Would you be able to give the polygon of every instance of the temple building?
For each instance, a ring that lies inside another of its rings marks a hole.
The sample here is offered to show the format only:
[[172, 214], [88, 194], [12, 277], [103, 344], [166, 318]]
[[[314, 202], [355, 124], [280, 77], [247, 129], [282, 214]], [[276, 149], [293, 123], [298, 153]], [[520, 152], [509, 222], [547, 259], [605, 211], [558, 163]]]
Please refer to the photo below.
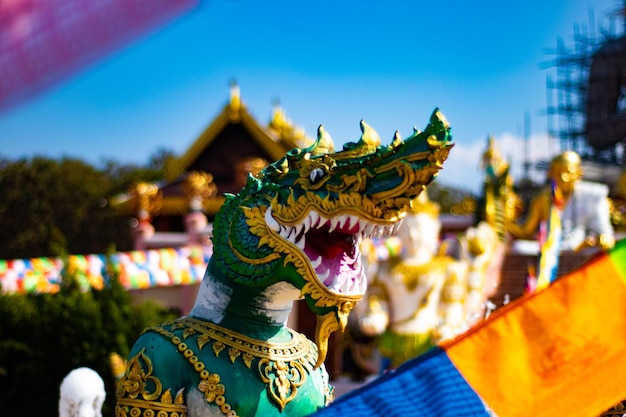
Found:
[[[82, 288], [102, 288], [109, 278], [110, 266], [114, 265], [119, 280], [136, 302], [155, 300], [181, 315], [187, 315], [193, 306], [208, 262], [212, 254], [211, 234], [213, 218], [225, 200], [224, 193], [238, 193], [244, 185], [248, 175], [257, 173], [270, 163], [281, 158], [291, 149], [310, 146], [313, 142], [302, 130], [291, 123], [279, 105], [274, 106], [269, 123], [265, 125], [257, 121], [242, 102], [238, 86], [232, 84], [228, 102], [183, 155], [166, 163], [167, 180], [157, 183], [136, 183], [127, 192], [112, 199], [111, 204], [121, 215], [130, 217], [135, 237], [134, 250], [114, 253], [110, 258], [104, 254], [70, 255], [66, 263], [60, 258], [23, 259], [0, 261], [0, 283], [4, 292], [13, 293], [43, 292], [52, 293], [59, 290], [64, 270], [72, 270]], [[315, 316], [303, 301], [297, 301], [287, 325], [314, 339], [316, 325]], [[336, 332], [330, 340], [326, 366], [333, 379], [340, 373], [342, 336]]]
[[245, 184], [248, 174], [256, 174], [270, 163], [280, 158], [291, 149], [310, 145], [312, 141], [301, 129], [295, 126], [287, 119], [283, 110], [279, 105], [275, 104], [269, 124], [263, 125], [255, 119], [241, 100], [239, 87], [233, 83], [230, 88], [230, 98], [219, 114], [204, 130], [183, 155], [167, 163], [167, 181], [156, 184], [137, 183], [127, 194], [117, 197], [113, 203], [123, 215], [134, 216], [135, 249], [140, 250], [184, 245], [190, 243], [208, 243], [211, 221], [223, 203], [225, 193], [237, 193]]

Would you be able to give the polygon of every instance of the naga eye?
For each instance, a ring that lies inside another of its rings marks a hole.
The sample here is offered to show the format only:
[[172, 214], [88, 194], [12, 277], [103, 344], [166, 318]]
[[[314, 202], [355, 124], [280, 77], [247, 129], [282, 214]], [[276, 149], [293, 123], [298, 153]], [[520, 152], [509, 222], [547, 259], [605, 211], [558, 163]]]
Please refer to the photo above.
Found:
[[326, 173], [323, 169], [319, 168], [314, 168], [311, 172], [309, 177], [310, 179], [311, 184], [315, 184], [319, 182], [326, 174]]

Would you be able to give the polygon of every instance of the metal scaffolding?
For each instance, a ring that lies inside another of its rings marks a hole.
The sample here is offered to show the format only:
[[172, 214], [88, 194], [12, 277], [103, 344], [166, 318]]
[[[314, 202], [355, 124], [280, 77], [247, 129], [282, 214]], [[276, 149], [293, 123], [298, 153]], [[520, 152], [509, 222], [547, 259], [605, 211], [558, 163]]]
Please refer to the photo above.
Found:
[[[612, 166], [617, 168], [625, 165], [626, 130], [612, 129], [613, 138], [608, 144], [604, 143], [600, 147], [590, 136], [590, 114], [597, 115], [598, 106], [607, 105], [608, 96], [613, 94], [615, 103], [610, 104], [615, 117], [621, 118], [622, 124], [626, 127], [626, 85], [616, 87], [617, 93], [606, 94], [593, 90], [590, 95], [590, 86], [594, 89], [594, 77], [590, 77], [591, 64], [597, 65], [598, 57], [609, 47], [618, 43], [624, 43], [624, 48], [611, 47], [612, 55], [621, 54], [619, 64], [626, 63], [626, 38], [623, 32], [624, 11], [626, 6], [617, 4], [615, 12], [610, 13], [603, 19], [595, 19], [593, 10], [589, 9], [589, 20], [587, 24], [575, 24], [572, 42], [568, 44], [562, 37], [558, 38], [554, 49], [546, 52], [554, 57], [542, 66], [549, 71], [547, 78], [547, 127], [549, 136], [558, 139], [562, 150], [572, 150], [578, 153], [589, 166], [596, 169], [606, 169]], [[621, 75], [618, 83], [623, 82]], [[602, 108], [601, 113], [607, 113]], [[601, 177], [603, 173], [596, 173]], [[616, 63], [612, 61], [613, 68]]]

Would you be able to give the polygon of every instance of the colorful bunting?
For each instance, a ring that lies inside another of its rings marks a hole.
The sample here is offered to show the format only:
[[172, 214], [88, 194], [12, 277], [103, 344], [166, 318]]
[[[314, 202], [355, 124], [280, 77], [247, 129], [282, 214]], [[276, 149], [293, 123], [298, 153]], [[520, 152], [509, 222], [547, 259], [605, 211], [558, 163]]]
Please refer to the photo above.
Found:
[[121, 252], [113, 254], [109, 260], [103, 254], [72, 255], [67, 258], [67, 266], [61, 258], [44, 258], [0, 260], [0, 281], [1, 291], [7, 293], [56, 292], [60, 289], [62, 274], [70, 274], [75, 277], [81, 289], [95, 288], [100, 290], [109, 280], [111, 271], [115, 272], [123, 286], [128, 289], [139, 289], [160, 286], [186, 285], [196, 283], [202, 280], [211, 252], [209, 247], [197, 246], [188, 246], [179, 248], [167, 248], [142, 251]]

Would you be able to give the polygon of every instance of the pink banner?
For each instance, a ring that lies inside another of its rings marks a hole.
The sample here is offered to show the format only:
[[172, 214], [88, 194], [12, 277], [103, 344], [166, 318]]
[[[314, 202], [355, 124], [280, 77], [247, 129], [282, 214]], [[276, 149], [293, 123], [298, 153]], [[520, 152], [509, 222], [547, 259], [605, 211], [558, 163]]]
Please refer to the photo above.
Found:
[[74, 73], [141, 35], [156, 28], [196, 4], [193, 0], [0, 0], [0, 110], [18, 103], [67, 78]]

